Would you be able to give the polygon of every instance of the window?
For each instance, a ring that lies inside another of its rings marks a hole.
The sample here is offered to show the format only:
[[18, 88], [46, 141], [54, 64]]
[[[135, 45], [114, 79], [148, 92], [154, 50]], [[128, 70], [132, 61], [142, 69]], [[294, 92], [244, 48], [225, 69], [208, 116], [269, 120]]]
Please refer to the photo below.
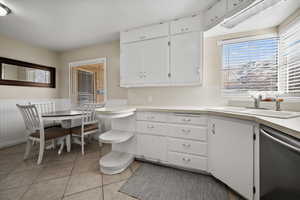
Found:
[[277, 85], [278, 81], [278, 37], [271, 37], [273, 38], [255, 39], [252, 38], [247, 41], [224, 41], [222, 48], [223, 54], [222, 76], [223, 82], [223, 86], [224, 92], [237, 93], [244, 93], [248, 91], [277, 91], [278, 89]]
[[288, 26], [285, 30], [281, 31], [280, 36], [280, 43], [279, 50], [280, 54], [279, 59], [279, 77], [278, 75], [279, 81], [279, 90], [289, 94], [291, 96], [299, 96], [300, 92], [300, 20], [297, 20]]

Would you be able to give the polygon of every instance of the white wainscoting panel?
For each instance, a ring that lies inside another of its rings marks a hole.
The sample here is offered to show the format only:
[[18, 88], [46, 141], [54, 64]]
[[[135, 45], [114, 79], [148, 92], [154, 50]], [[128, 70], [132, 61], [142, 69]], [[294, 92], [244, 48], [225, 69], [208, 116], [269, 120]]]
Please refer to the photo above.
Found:
[[30, 102], [47, 102], [51, 101], [55, 102], [56, 108], [56, 110], [65, 110], [71, 108], [71, 101], [68, 99], [28, 99], [24, 100], [20, 99], [3, 99], [5, 100], [0, 100], [0, 148], [7, 146], [9, 146], [23, 142], [24, 142], [26, 137], [25, 128], [24, 122], [20, 113], [16, 106], [16, 104], [27, 104]]

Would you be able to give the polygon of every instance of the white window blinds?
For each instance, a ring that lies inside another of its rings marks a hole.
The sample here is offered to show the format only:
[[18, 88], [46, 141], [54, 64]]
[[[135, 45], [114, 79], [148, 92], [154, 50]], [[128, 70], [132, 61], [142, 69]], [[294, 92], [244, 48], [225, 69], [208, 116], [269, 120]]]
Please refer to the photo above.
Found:
[[279, 59], [279, 82], [278, 86], [280, 91], [291, 94], [291, 95], [300, 94], [300, 19], [298, 22], [291, 25], [283, 32], [280, 35], [280, 46], [279, 50], [280, 54]]
[[231, 43], [227, 43], [223, 44], [223, 63], [222, 68], [223, 88], [225, 92], [240, 92], [238, 93], [249, 91], [277, 91], [278, 71], [278, 37], [272, 37], [272, 38], [252, 40], [240, 42]]

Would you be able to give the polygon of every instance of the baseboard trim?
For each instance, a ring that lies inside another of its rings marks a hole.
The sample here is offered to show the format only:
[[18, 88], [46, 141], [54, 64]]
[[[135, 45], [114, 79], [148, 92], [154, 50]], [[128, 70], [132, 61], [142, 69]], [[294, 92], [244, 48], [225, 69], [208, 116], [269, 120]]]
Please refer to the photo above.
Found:
[[17, 140], [12, 140], [8, 141], [0, 142], [0, 149], [12, 146], [23, 143], [27, 140], [23, 139], [19, 139]]

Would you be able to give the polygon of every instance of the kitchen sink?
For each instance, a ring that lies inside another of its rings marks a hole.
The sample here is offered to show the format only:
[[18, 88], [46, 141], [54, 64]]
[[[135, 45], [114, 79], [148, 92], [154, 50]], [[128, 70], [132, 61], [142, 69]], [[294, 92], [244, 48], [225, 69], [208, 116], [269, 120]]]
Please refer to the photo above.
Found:
[[254, 109], [248, 109], [244, 111], [243, 112], [243, 113], [252, 114], [261, 116], [277, 118], [285, 119], [299, 117], [300, 115], [300, 113], [295, 112], [283, 111], [268, 110]]

